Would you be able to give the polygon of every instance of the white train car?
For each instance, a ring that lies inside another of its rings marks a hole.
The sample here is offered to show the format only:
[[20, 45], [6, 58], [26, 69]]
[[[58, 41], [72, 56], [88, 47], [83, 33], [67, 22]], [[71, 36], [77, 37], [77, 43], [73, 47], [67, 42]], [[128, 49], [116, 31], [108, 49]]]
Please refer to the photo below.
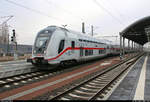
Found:
[[53, 65], [66, 64], [71, 62], [75, 62], [84, 61], [97, 58], [100, 57], [106, 56], [109, 54], [114, 53], [112, 48], [115, 48], [111, 45], [109, 45], [105, 43], [101, 42], [101, 40], [86, 35], [81, 33], [70, 30], [63, 28], [55, 26], [49, 26], [39, 32], [38, 32], [33, 48], [32, 54], [32, 58], [27, 60], [27, 62], [33, 62], [31, 63], [35, 65], [40, 64], [48, 64]]

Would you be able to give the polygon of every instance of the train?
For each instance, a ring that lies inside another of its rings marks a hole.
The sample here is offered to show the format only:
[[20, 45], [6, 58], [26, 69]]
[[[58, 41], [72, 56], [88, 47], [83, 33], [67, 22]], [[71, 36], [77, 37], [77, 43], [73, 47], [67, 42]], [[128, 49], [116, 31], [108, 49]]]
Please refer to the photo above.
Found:
[[63, 66], [72, 63], [74, 63], [82, 61], [86, 61], [102, 57], [110, 55], [115, 55], [120, 54], [120, 50], [119, 45], [114, 45], [106, 43], [105, 42], [101, 40], [85, 34], [61, 27], [57, 26], [49, 26], [45, 28], [38, 32], [32, 49], [32, 57], [29, 59], [27, 59], [27, 62], [31, 62], [34, 65], [49, 65], [53, 67], [54, 66], [62, 65]]

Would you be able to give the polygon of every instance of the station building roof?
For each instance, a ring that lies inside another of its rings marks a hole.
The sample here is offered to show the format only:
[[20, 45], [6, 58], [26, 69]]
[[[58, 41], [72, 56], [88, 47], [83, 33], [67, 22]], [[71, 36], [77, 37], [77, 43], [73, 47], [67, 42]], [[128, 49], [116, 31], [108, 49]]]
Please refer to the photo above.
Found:
[[150, 16], [146, 17], [145, 17], [133, 23], [127, 27], [121, 32], [122, 36], [139, 44], [143, 45], [149, 41], [150, 41], [150, 35], [149, 35], [145, 32], [147, 31], [146, 28], [149, 28], [149, 33], [150, 31]]

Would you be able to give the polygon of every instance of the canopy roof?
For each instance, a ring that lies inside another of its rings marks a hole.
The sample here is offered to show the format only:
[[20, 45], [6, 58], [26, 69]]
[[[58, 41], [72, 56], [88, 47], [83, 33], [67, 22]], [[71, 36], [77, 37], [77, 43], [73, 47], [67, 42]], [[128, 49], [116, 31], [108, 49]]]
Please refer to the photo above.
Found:
[[146, 28], [150, 27], [150, 16], [146, 17], [145, 17], [135, 22], [127, 27], [121, 32], [122, 36], [139, 44], [143, 45], [149, 41], [150, 35], [147, 35], [146, 31], [145, 33], [145, 28]]

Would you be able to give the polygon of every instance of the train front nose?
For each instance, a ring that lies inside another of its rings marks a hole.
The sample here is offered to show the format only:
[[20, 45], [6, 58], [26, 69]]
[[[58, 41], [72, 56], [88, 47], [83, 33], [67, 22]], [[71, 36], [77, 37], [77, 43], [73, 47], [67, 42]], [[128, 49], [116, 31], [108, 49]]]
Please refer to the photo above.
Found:
[[48, 60], [45, 60], [44, 57], [38, 57], [34, 58], [35, 63], [42, 64], [48, 64]]
[[49, 63], [48, 62], [48, 61], [45, 60], [44, 57], [46, 55], [46, 51], [48, 44], [48, 37], [46, 36], [42, 37], [44, 36], [40, 37], [38, 37], [35, 43], [35, 45], [33, 51], [34, 59], [34, 63], [45, 64]]
[[36, 43], [35, 42], [34, 52], [32, 53], [37, 54], [44, 54], [47, 48], [48, 43], [47, 45], [48, 39], [48, 37], [38, 37]]
[[49, 27], [51, 28], [46, 28], [42, 30], [39, 32], [38, 32], [34, 45], [32, 53], [32, 56], [33, 62], [38, 63], [46, 63], [48, 62], [44, 59], [47, 54], [48, 51], [47, 50], [51, 37], [56, 28], [54, 27]]

